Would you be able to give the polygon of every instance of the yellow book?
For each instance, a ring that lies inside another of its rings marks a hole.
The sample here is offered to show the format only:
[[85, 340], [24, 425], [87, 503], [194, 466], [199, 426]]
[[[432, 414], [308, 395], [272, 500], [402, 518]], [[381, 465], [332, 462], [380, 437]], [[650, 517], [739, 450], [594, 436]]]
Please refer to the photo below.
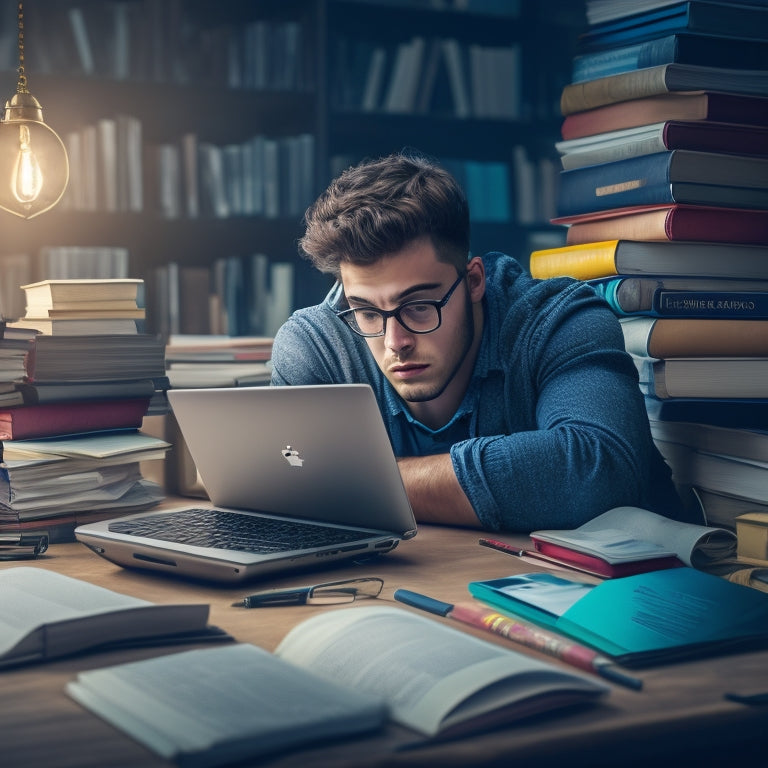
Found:
[[560, 276], [568, 276], [585, 280], [619, 274], [616, 268], [616, 254], [619, 240], [604, 241], [578, 244], [534, 251], [530, 256], [530, 272], [533, 277], [543, 279]]

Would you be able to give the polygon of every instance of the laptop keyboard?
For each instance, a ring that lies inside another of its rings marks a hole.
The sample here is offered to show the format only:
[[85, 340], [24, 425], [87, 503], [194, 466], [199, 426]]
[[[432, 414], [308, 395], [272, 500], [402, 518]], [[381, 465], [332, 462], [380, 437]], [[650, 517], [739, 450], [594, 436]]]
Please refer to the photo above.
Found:
[[364, 533], [360, 531], [326, 527], [314, 524], [260, 517], [207, 508], [190, 508], [144, 516], [134, 520], [116, 521], [109, 524], [109, 530], [118, 533], [195, 546], [262, 554], [307, 549], [356, 541], [364, 537]]

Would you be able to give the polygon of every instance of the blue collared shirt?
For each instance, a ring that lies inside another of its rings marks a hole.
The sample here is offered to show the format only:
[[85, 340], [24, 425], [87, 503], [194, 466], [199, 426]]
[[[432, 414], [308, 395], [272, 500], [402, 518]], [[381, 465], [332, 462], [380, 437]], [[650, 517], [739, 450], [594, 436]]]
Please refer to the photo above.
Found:
[[483, 336], [470, 384], [452, 420], [436, 431], [418, 422], [378, 368], [363, 338], [353, 333], [333, 312], [345, 305], [341, 286], [335, 285], [321, 304], [296, 311], [276, 334], [273, 350], [273, 385], [333, 383], [367, 383], [374, 389], [396, 456], [449, 453], [456, 475], [484, 528], [528, 531], [538, 528], [572, 528], [613, 507], [627, 505], [642, 506], [673, 517], [684, 517], [668, 469], [652, 440], [635, 366], [625, 351], [620, 325], [606, 303], [586, 284], [570, 279], [534, 280], [509, 256], [493, 252], [484, 257], [487, 279]]

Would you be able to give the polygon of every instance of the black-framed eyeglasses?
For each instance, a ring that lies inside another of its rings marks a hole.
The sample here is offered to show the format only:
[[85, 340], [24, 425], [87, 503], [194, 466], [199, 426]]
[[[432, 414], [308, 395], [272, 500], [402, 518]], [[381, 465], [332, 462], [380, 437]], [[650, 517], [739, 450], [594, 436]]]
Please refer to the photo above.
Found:
[[392, 316], [409, 332], [417, 334], [431, 333], [440, 327], [442, 320], [441, 311], [465, 276], [466, 272], [462, 272], [441, 300], [422, 299], [405, 302], [394, 309], [389, 311], [367, 306], [363, 307], [356, 307], [336, 312], [337, 316], [343, 320], [354, 332], [364, 337], [377, 337], [385, 334], [387, 320]]
[[383, 587], [383, 579], [376, 577], [365, 577], [361, 578], [322, 583], [314, 585], [292, 588], [267, 590], [254, 593], [233, 604], [233, 606], [249, 608], [288, 605], [333, 604], [350, 603], [359, 598], [375, 598], [380, 594]]

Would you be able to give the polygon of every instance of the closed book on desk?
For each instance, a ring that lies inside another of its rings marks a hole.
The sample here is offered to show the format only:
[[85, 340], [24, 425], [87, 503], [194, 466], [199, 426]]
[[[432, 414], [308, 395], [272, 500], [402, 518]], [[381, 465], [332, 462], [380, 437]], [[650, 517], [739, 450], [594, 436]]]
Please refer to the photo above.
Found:
[[768, 40], [737, 39], [687, 33], [675, 33], [650, 40], [630, 43], [597, 51], [581, 53], [574, 57], [572, 67], [572, 82], [578, 82], [669, 63], [676, 63], [745, 69], [760, 69], [768, 57]]
[[626, 666], [637, 667], [764, 647], [768, 644], [768, 594], [689, 567], [679, 567], [605, 580], [592, 586], [546, 573], [535, 573], [470, 583], [469, 590], [474, 597], [504, 612], [528, 619], [588, 645]]
[[754, 246], [733, 244], [677, 242], [673, 243], [621, 240], [610, 240], [569, 245], [535, 251], [530, 254], [530, 270], [533, 277], [545, 279], [551, 277], [568, 276], [583, 280], [622, 275], [713, 277], [768, 280], [768, 246]]
[[722, 91], [755, 96], [768, 96], [768, 69], [741, 70], [737, 69], [671, 63], [565, 85], [561, 93], [560, 105], [562, 114], [567, 115], [605, 105], [672, 92], [704, 90], [709, 91]]
[[741, 209], [716, 206], [673, 204], [655, 204], [589, 212], [572, 216], [554, 218], [551, 223], [569, 226], [565, 241], [570, 245], [614, 239], [644, 241], [692, 241], [740, 244], [768, 244], [768, 211]]
[[703, 123], [764, 127], [768, 126], [768, 98], [712, 91], [667, 93], [628, 100], [574, 112], [565, 116], [561, 125], [562, 140], [575, 140], [616, 131], [648, 126], [669, 121], [697, 121]]
[[620, 318], [626, 349], [630, 354], [642, 357], [668, 358], [717, 356], [724, 357], [768, 357], [768, 320], [702, 318], [657, 318], [642, 316]]
[[644, 315], [654, 317], [768, 319], [768, 280], [741, 280], [733, 278], [700, 278], [681, 276], [636, 277], [620, 276], [592, 279], [590, 283], [597, 293], [605, 299], [618, 316]]
[[31, 348], [26, 360], [27, 377], [30, 382], [56, 382], [92, 380], [112, 381], [122, 379], [159, 378], [165, 376], [164, 343], [160, 338], [148, 334], [122, 335], [76, 336], [54, 336], [38, 335], [31, 343]]
[[137, 429], [141, 427], [150, 402], [150, 397], [140, 398], [109, 400], [78, 401], [29, 405], [12, 408], [0, 408], [0, 440], [17, 440], [30, 438], [47, 437], [123, 429]]
[[676, 521], [638, 507], [617, 507], [599, 515], [576, 529], [566, 530], [537, 530], [530, 533], [534, 548], [543, 554], [560, 559], [567, 563], [580, 563], [578, 556], [587, 556], [600, 575], [613, 578], [664, 568], [681, 566], [704, 567], [735, 555], [736, 540], [732, 532], [718, 528]]
[[162, 605], [118, 593], [96, 585], [41, 568], [21, 566], [0, 571], [0, 668], [38, 662], [116, 644], [169, 643], [229, 636], [207, 625], [209, 605]]
[[95, 309], [100, 306], [104, 308], [119, 307], [136, 307], [140, 288], [144, 280], [127, 278], [123, 279], [88, 279], [49, 279], [20, 286], [24, 291], [28, 307], [72, 309], [77, 308]]
[[[555, 147], [561, 154], [561, 165], [565, 170], [679, 149], [703, 152], [726, 153], [737, 151], [741, 155], [768, 156], [768, 128], [729, 124], [686, 121], [668, 121], [557, 142]], [[766, 99], [765, 110], [768, 115], [768, 99]]]
[[768, 177], [768, 158], [677, 150], [670, 150], [561, 172], [557, 211], [560, 216], [646, 204], [682, 203], [744, 208], [768, 209], [768, 189], [765, 182]]
[[67, 690], [76, 700], [167, 759], [172, 759], [182, 766], [211, 766], [260, 757], [322, 739], [339, 738], [381, 727], [387, 717], [426, 736], [457, 734], [514, 722], [531, 715], [597, 699], [609, 689], [593, 677], [579, 674], [475, 637], [403, 609], [387, 606], [358, 607], [318, 613], [291, 629], [272, 655], [251, 645], [237, 645], [179, 654], [82, 673]]

